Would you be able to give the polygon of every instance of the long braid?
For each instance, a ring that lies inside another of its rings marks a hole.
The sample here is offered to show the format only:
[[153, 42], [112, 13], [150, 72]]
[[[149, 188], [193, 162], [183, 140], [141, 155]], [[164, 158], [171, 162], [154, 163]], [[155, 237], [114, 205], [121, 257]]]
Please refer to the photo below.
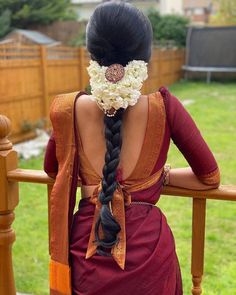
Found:
[[[140, 10], [128, 3], [124, 2], [108, 1], [97, 6], [88, 23], [86, 29], [86, 46], [92, 61], [96, 61], [98, 65], [108, 67], [114, 64], [119, 64], [125, 67], [134, 60], [148, 63], [151, 56], [153, 35], [151, 23], [148, 18]], [[128, 106], [123, 97], [125, 94], [120, 95], [122, 102], [118, 99], [116, 106], [119, 110], [114, 117], [107, 117], [106, 114], [104, 119], [105, 127], [105, 134], [107, 151], [105, 157], [105, 164], [103, 168], [102, 191], [99, 195], [99, 199], [102, 205], [99, 217], [96, 223], [95, 230], [95, 238], [97, 246], [97, 252], [102, 255], [107, 255], [109, 249], [117, 243], [117, 235], [122, 229], [110, 211], [109, 204], [113, 197], [114, 192], [117, 186], [116, 175], [117, 167], [119, 163], [121, 143], [122, 143], [121, 134], [122, 116], [125, 110]], [[107, 97], [107, 91], [110, 91], [109, 87], [100, 87], [103, 79], [100, 82], [100, 73], [96, 73], [93, 68], [89, 71], [90, 79], [91, 91], [97, 102], [104, 103], [102, 96]], [[134, 83], [136, 87], [131, 87], [134, 95], [132, 95], [133, 105], [135, 96], [138, 95], [139, 87]], [[144, 67], [142, 66], [141, 77], [144, 82]], [[103, 236], [99, 235], [101, 229]], [[129, 88], [125, 86], [127, 92]]]
[[[124, 109], [119, 109], [116, 114], [112, 117], [104, 116], [105, 132], [106, 146], [105, 163], [103, 169], [102, 190], [99, 195], [99, 199], [102, 205], [99, 217], [96, 223], [95, 230], [95, 234], [97, 245], [97, 253], [103, 256], [110, 256], [111, 254], [103, 251], [102, 248], [108, 249], [115, 245], [117, 241], [117, 235], [121, 229], [120, 225], [115, 219], [112, 214], [109, 207], [109, 202], [112, 200], [114, 192], [117, 187], [116, 172], [120, 159], [120, 153], [122, 142], [121, 130], [123, 113], [124, 113]], [[103, 239], [99, 238], [99, 226], [101, 226], [104, 237]]]

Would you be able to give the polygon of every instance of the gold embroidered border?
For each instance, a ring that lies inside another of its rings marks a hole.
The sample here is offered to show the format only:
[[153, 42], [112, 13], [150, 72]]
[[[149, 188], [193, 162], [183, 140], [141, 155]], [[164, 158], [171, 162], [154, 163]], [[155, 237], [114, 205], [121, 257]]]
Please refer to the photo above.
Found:
[[218, 168], [217, 169], [210, 173], [204, 175], [198, 176], [199, 180], [203, 182], [205, 184], [210, 185], [219, 184], [220, 182], [220, 172]]
[[[73, 124], [73, 106], [76, 93], [70, 93], [57, 96], [53, 103], [50, 111], [50, 115], [53, 127], [56, 145], [56, 157], [58, 161], [59, 171], [49, 199], [49, 205], [50, 209], [49, 213], [50, 245], [50, 251], [52, 258], [58, 261], [68, 262], [69, 245], [68, 236], [68, 218], [70, 190], [71, 184], [75, 149], [74, 142], [73, 130], [71, 127]], [[63, 239], [57, 238], [63, 236]]]
[[51, 259], [49, 265], [50, 285], [50, 289], [54, 290], [57, 293], [55, 294], [71, 295], [71, 270], [69, 266], [58, 262]]
[[134, 173], [126, 180], [134, 180], [142, 178], [145, 178], [149, 176], [153, 170], [159, 155], [163, 141], [165, 130], [166, 115], [165, 110], [163, 99], [160, 92], [156, 92], [149, 95], [148, 118], [147, 127], [143, 146], [141, 152], [140, 156], [140, 160], [135, 168]]

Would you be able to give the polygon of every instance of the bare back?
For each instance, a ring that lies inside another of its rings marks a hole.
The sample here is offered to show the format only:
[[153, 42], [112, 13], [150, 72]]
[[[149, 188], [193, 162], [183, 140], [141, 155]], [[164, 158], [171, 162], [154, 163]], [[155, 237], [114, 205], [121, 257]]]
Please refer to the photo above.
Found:
[[[102, 178], [102, 171], [104, 164], [104, 160], [106, 148], [104, 133], [104, 114], [101, 109], [97, 106], [96, 102], [91, 100], [90, 95], [81, 95], [76, 103], [76, 114], [78, 130], [82, 145], [83, 151], [91, 165], [98, 175]], [[120, 157], [120, 162], [119, 166], [122, 170], [122, 178], [125, 179], [133, 172], [139, 158], [143, 144], [146, 131], [148, 116], [148, 95], [141, 95], [136, 106], [128, 107], [125, 112], [122, 121], [122, 145]], [[83, 187], [82, 192], [83, 194]]]

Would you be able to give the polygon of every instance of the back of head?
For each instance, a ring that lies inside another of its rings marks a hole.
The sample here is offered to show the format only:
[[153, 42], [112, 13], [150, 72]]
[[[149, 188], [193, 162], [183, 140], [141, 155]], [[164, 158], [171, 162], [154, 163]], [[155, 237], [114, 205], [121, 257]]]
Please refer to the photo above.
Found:
[[139, 10], [137, 8], [126, 2], [111, 1], [103, 3], [97, 6], [87, 25], [86, 34], [86, 45], [92, 59], [98, 62], [102, 66], [108, 66], [114, 63], [118, 63], [124, 66], [126, 66], [129, 61], [136, 60], [141, 60], [148, 62], [150, 58], [153, 34], [151, 24], [148, 18]]

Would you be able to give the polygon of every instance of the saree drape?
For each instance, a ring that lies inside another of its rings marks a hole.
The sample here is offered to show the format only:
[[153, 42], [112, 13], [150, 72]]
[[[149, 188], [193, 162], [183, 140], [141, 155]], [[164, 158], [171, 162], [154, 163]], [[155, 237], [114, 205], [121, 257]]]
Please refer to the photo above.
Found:
[[[50, 249], [52, 261], [51, 270], [51, 294], [108, 295], [129, 294], [179, 295], [183, 294], [180, 269], [175, 249], [175, 242], [165, 216], [158, 207], [154, 206], [159, 200], [162, 186], [163, 175], [162, 170], [166, 161], [170, 140], [173, 140], [192, 168], [194, 172], [203, 183], [218, 185], [220, 179], [218, 167], [213, 155], [191, 117], [179, 101], [164, 87], [158, 91], [148, 95], [149, 103], [148, 123], [144, 142], [140, 157], [135, 169], [130, 178], [124, 181], [119, 175], [119, 182], [128, 186], [144, 181], [159, 171], [159, 177], [150, 185], [130, 192], [131, 204], [125, 207], [124, 213], [121, 217], [125, 222], [125, 253], [124, 268], [120, 267], [114, 257], [106, 257], [100, 256], [94, 252], [86, 259], [96, 205], [88, 198], [80, 200], [78, 210], [71, 218], [71, 214], [74, 204], [70, 202], [74, 186], [71, 182], [76, 154], [76, 147], [78, 143], [78, 162], [79, 178], [82, 184], [95, 184], [99, 185], [100, 179], [93, 171], [81, 148], [79, 136], [73, 136], [74, 124], [74, 108], [75, 94], [57, 97], [54, 102], [51, 111], [51, 117], [53, 125], [53, 134], [49, 142], [45, 156], [45, 171], [50, 175], [57, 175], [55, 186], [51, 199], [51, 213], [50, 224], [51, 228]], [[61, 277], [68, 277], [63, 286], [58, 283]], [[134, 202], [145, 202], [138, 204]]]

